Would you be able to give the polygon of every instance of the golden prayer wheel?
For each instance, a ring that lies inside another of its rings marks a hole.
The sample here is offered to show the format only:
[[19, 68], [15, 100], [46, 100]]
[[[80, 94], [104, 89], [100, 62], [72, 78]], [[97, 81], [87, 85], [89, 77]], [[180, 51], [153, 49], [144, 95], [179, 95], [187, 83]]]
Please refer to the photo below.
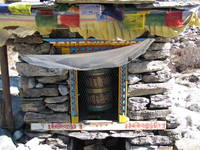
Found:
[[87, 106], [88, 110], [93, 111], [104, 111], [110, 109], [112, 106], [113, 95], [112, 86], [112, 82], [111, 73], [110, 69], [97, 69], [99, 70], [94, 70], [85, 72], [85, 76], [86, 92], [86, 98]]

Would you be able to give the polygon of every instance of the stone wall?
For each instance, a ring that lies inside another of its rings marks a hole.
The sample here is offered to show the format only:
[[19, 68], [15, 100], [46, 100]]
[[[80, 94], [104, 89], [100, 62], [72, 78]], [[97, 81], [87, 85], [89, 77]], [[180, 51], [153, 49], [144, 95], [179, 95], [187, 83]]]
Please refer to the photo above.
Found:
[[[130, 120], [167, 120], [167, 130], [163, 131], [152, 131], [138, 132], [139, 131], [124, 132], [63, 132], [54, 131], [50, 134], [61, 134], [61, 135], [74, 137], [86, 140], [87, 139], [95, 139], [93, 138], [103, 139], [107, 137], [118, 137], [127, 138], [126, 146], [128, 150], [141, 148], [148, 149], [152, 148], [152, 150], [156, 149], [163, 150], [168, 148], [170, 150], [176, 137], [173, 130], [177, 126], [175, 118], [171, 117], [169, 107], [171, 106], [170, 99], [168, 95], [168, 82], [171, 78], [170, 71], [167, 65], [168, 63], [169, 52], [171, 45], [168, 41], [168, 39], [160, 38], [156, 38], [156, 40], [144, 55], [135, 60], [129, 64], [128, 87], [128, 116]], [[22, 109], [25, 113], [24, 119], [27, 124], [39, 122], [40, 123], [45, 122], [70, 122], [69, 109], [69, 89], [67, 84], [68, 76], [68, 70], [60, 69], [49, 69], [31, 65], [24, 62], [17, 62], [16, 67], [18, 72], [21, 77], [19, 85], [20, 89], [20, 95], [22, 98]], [[16, 51], [18, 51], [20, 55], [29, 54], [55, 54], [56, 51], [54, 47], [48, 43], [42, 41], [41, 37], [35, 35], [23, 39], [17, 38], [12, 42]]]
[[[148, 149], [156, 150], [159, 149], [171, 149], [174, 141], [177, 135], [172, 130], [178, 126], [175, 119], [170, 114], [170, 109], [171, 104], [170, 99], [168, 92], [169, 86], [170, 86], [168, 82], [171, 78], [170, 70], [168, 66], [168, 59], [170, 52], [171, 44], [169, 43], [169, 39], [160, 38], [156, 38], [156, 41], [153, 43], [145, 54], [136, 60], [129, 64], [128, 89], [128, 115], [131, 120], [167, 120], [167, 130], [155, 132], [155, 131], [151, 132], [151, 135], [144, 136], [140, 136], [133, 138], [128, 139], [126, 145], [128, 150], [136, 149], [136, 150], [141, 148], [141, 145], [145, 150]], [[166, 147], [158, 147], [160, 146], [168, 146]]]

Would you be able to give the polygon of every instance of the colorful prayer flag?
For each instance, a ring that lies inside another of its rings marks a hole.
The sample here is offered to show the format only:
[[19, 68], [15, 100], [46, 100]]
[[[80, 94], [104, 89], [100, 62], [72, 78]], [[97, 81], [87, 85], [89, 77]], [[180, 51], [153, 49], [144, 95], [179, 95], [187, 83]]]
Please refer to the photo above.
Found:
[[124, 23], [126, 27], [130, 30], [144, 29], [145, 15], [141, 14], [125, 14], [124, 17]]
[[154, 13], [148, 14], [146, 16], [146, 20], [145, 25], [152, 26], [164, 26], [165, 17], [165, 13], [160, 13], [162, 12], [158, 13]]
[[61, 15], [60, 14], [59, 19], [60, 24], [68, 27], [79, 27], [80, 25], [80, 15], [78, 14], [63, 14], [65, 15]]
[[168, 12], [166, 15], [165, 21], [165, 25], [169, 27], [178, 27], [183, 26], [182, 14], [181, 10], [180, 12]]

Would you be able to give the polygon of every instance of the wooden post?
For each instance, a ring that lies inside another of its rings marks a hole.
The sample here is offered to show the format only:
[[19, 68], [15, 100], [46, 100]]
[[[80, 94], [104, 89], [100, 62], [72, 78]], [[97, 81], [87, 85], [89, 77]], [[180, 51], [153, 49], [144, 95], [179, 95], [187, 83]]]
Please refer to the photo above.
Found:
[[6, 128], [12, 131], [14, 128], [14, 123], [12, 111], [12, 105], [10, 91], [10, 85], [9, 76], [8, 63], [7, 52], [7, 48], [8, 47], [4, 46], [0, 48], [0, 56], [1, 72], [2, 79], [3, 91], [3, 122], [3, 128]]

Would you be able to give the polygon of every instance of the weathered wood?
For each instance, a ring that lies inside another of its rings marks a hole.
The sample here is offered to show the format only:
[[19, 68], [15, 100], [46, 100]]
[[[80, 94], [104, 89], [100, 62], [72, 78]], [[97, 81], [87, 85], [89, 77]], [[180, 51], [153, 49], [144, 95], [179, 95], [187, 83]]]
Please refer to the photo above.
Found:
[[14, 126], [14, 123], [12, 109], [12, 105], [10, 91], [10, 85], [9, 76], [8, 65], [7, 50], [6, 46], [4, 46], [0, 48], [0, 56], [1, 72], [2, 77], [3, 93], [3, 106], [4, 112], [3, 121], [3, 127], [9, 129], [9, 130], [13, 130]]
[[[138, 131], [145, 130], [165, 130], [166, 128], [166, 121], [131, 121], [121, 124], [123, 123], [104, 121], [106, 122], [97, 122], [99, 121], [88, 123], [79, 123], [75, 124], [67, 123], [53, 123], [53, 120], [52, 123], [45, 123], [45, 121], [33, 121], [33, 120], [30, 122], [41, 122], [39, 123], [31, 123], [31, 130], [60, 130], [79, 131], [119, 131], [123, 131], [140, 130]], [[30, 119], [34, 119], [33, 118], [36, 114], [29, 116]], [[38, 113], [37, 115], [37, 119], [39, 120]]]

